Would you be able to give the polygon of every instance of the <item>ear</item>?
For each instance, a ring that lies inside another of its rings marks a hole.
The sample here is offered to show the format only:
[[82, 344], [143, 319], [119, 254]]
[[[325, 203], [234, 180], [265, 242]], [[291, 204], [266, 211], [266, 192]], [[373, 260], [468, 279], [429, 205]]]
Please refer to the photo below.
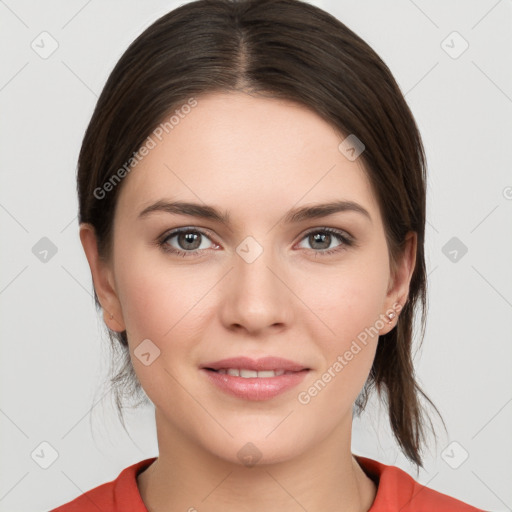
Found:
[[125, 326], [122, 314], [121, 305], [116, 292], [113, 272], [110, 264], [100, 258], [98, 252], [96, 235], [93, 225], [81, 222], [79, 236], [89, 264], [93, 280], [95, 290], [103, 310], [104, 322], [111, 330], [121, 332], [125, 330]]
[[415, 268], [417, 248], [417, 235], [414, 231], [406, 234], [403, 251], [398, 261], [393, 264], [384, 306], [386, 308], [382, 315], [385, 324], [383, 328], [378, 331], [380, 335], [386, 334], [394, 328], [398, 320], [398, 317], [408, 298], [410, 282]]

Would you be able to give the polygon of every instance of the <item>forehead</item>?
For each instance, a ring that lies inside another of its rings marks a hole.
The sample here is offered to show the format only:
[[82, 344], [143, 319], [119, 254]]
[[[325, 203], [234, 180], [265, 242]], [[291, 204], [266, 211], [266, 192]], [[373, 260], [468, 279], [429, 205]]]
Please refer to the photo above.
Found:
[[178, 122], [159, 132], [159, 137], [151, 136], [155, 145], [124, 179], [117, 207], [123, 214], [135, 217], [145, 206], [160, 199], [190, 200], [218, 205], [224, 209], [243, 208], [245, 212], [269, 212], [275, 208], [299, 204], [343, 199], [360, 202], [376, 216], [377, 205], [361, 159], [349, 161], [338, 148], [344, 137], [312, 110], [292, 102], [235, 92], [211, 94], [197, 97], [197, 105], [186, 114], [175, 118]]

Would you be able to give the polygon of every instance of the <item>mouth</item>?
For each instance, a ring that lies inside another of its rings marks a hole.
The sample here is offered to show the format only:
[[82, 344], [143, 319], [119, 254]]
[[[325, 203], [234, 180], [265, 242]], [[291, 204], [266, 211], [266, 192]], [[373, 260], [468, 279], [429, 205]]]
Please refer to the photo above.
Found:
[[[216, 370], [212, 368], [204, 368], [207, 370], [215, 372], [220, 374], [224, 374], [236, 377], [247, 378], [270, 378], [297, 373], [298, 372], [281, 369], [257, 371], [243, 368], [244, 369], [232, 368], [223, 368]], [[306, 371], [309, 369], [304, 369], [302, 371]]]
[[223, 392], [244, 400], [259, 401], [268, 400], [298, 385], [305, 377], [311, 369], [299, 363], [281, 358], [270, 357], [254, 360], [244, 357], [238, 357], [205, 364], [200, 367], [201, 371], [215, 387]]
[[[265, 357], [255, 360], [245, 356], [228, 358], [213, 362], [205, 363], [200, 367], [214, 371], [238, 371], [240, 376], [244, 377], [249, 372], [289, 372], [296, 372], [311, 369], [306, 366], [294, 361], [286, 359], [280, 357], [270, 356]], [[256, 375], [251, 374], [250, 377], [255, 377]]]

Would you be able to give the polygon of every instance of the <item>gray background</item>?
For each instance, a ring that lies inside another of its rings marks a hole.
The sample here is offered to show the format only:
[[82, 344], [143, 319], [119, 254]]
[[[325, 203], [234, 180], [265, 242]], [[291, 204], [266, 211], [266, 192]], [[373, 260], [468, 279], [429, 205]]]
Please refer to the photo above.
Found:
[[[0, 511], [45, 511], [117, 476], [125, 466], [158, 454], [152, 407], [127, 414], [130, 439], [117, 421], [107, 390], [100, 387], [108, 369], [108, 346], [92, 301], [92, 279], [78, 236], [75, 184], [76, 161], [83, 134], [107, 75], [132, 40], [153, 21], [179, 4], [171, 1], [0, 1], [2, 57], [0, 70], [1, 158], [0, 220], [3, 237], [0, 255], [1, 394], [0, 411], [1, 445]], [[420, 383], [442, 412], [448, 428], [426, 456], [426, 468], [416, 475], [390, 437], [386, 418], [375, 404], [354, 425], [353, 452], [401, 467], [428, 486], [488, 510], [512, 510], [512, 384], [511, 380], [512, 340], [512, 4], [511, 0], [459, 1], [328, 1], [312, 2], [338, 17], [376, 50], [393, 72], [416, 118], [425, 143], [429, 168], [427, 251], [430, 293], [429, 323], [424, 344], [416, 359]], [[49, 244], [47, 237], [58, 251], [41, 262], [41, 250]], [[54, 44], [59, 45], [51, 55], [41, 55]]]

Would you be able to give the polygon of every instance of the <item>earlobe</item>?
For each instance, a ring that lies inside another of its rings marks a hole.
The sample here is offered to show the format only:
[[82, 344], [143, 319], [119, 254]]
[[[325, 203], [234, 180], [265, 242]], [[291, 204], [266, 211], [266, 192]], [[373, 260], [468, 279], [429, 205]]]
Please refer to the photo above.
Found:
[[122, 332], [125, 328], [120, 303], [115, 288], [112, 270], [110, 265], [101, 258], [98, 253], [96, 234], [93, 225], [86, 223], [81, 223], [79, 235], [90, 268], [95, 290], [103, 310], [103, 315], [106, 325], [112, 330]]

